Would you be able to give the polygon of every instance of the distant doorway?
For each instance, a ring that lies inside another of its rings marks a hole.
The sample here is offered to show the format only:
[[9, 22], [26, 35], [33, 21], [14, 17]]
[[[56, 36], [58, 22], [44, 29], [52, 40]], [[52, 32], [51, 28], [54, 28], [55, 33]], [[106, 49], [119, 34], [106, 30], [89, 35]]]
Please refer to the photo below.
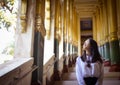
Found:
[[[80, 24], [81, 38], [81, 46], [83, 46], [84, 41], [89, 38], [93, 38], [93, 24], [92, 26], [93, 22], [91, 17], [87, 17], [89, 18], [80, 18]], [[81, 49], [82, 51], [82, 48]]]

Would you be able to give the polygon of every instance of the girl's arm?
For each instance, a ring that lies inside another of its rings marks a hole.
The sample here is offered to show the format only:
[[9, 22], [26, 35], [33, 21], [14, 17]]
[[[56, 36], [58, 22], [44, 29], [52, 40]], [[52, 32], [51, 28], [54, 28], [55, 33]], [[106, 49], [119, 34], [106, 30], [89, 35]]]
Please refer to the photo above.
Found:
[[96, 85], [103, 85], [104, 72], [104, 67], [102, 63], [101, 68], [100, 72], [101, 70], [101, 72]]
[[80, 62], [81, 63], [80, 57], [78, 57], [76, 61], [76, 74], [77, 80], [79, 85], [85, 85], [85, 83], [83, 79], [81, 68]]

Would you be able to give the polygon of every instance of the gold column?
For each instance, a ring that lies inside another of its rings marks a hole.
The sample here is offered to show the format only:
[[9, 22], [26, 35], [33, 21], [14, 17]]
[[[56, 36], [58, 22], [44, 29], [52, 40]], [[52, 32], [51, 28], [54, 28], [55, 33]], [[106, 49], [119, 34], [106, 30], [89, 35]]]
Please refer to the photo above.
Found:
[[[71, 5], [71, 14], [70, 12], [71, 16], [70, 18], [71, 18], [70, 22], [71, 20], [70, 26], [71, 24], [71, 38], [73, 34], [72, 29], [74, 29], [73, 26], [73, 16], [74, 10], [73, 12], [74, 6], [74, 0], [72, 0]], [[72, 39], [73, 41], [73, 38]]]
[[69, 43], [69, 33], [70, 25], [69, 27], [70, 23], [70, 12], [69, 14], [70, 10], [70, 3], [69, 2], [71, 1], [67, 0], [67, 4], [66, 9], [67, 13], [66, 11], [66, 20], [67, 30], [66, 28], [67, 34], [67, 43]]
[[103, 15], [103, 4], [101, 0], [100, 0], [100, 4], [99, 9], [100, 13], [99, 17], [100, 21], [100, 29], [99, 27], [100, 31], [100, 43], [102, 47], [104, 43], [104, 29], [103, 22], [104, 22], [103, 18], [104, 20]]
[[[70, 28], [69, 33], [69, 37], [70, 49], [70, 54], [74, 54], [72, 52], [73, 47], [72, 40], [72, 28], [73, 30], [72, 26], [73, 16], [73, 2], [74, 4], [73, 0], [70, 0], [70, 13], [69, 11], [70, 15], [70, 25], [69, 23], [70, 27], [69, 30]], [[71, 61], [72, 61], [72, 60], [71, 59]]]
[[99, 4], [97, 8], [97, 21], [98, 19], [97, 24], [98, 26], [97, 27], [99, 35], [98, 34], [99, 40], [100, 41], [98, 41], [101, 47], [102, 44], [103, 46], [103, 34], [104, 36], [103, 31], [103, 14], [102, 10], [103, 12], [102, 6], [102, 2], [99, 0]]
[[102, 42], [101, 44], [102, 37], [101, 33], [102, 29], [102, 25], [101, 22], [102, 24], [101, 19], [101, 13], [100, 4], [98, 7], [97, 5], [96, 16], [97, 29], [96, 32], [97, 30], [97, 40], [99, 47], [100, 54], [102, 54], [102, 46], [101, 48]]
[[[71, 28], [72, 34], [72, 41], [73, 49], [74, 49], [73, 51], [74, 55], [76, 51], [79, 51], [77, 50], [78, 46], [78, 19], [76, 11], [74, 6], [73, 5], [72, 18], [72, 30]], [[80, 32], [79, 31], [79, 33], [80, 33]]]
[[101, 30], [100, 27], [101, 29], [100, 24], [100, 16], [99, 18], [100, 14], [99, 8], [98, 7], [96, 13], [96, 17], [97, 29], [97, 41], [100, 47], [101, 44], [100, 43], [101, 38], [100, 34]]
[[117, 21], [116, 8], [116, 0], [115, 1], [113, 0], [109, 0], [107, 1], [108, 9], [108, 22], [109, 26], [108, 24], [109, 29], [109, 33], [110, 41], [113, 41], [118, 39], [117, 34]]
[[40, 0], [37, 0], [36, 3], [36, 29], [34, 30], [41, 32], [42, 36], [44, 37], [46, 33], [44, 28], [44, 24], [41, 16], [41, 9], [42, 7], [41, 6], [42, 4]]
[[76, 11], [76, 24], [75, 35], [75, 39], [76, 43], [75, 43], [77, 47], [78, 45], [78, 16]]
[[110, 52], [111, 63], [111, 67], [109, 71], [120, 71], [120, 58], [119, 43], [117, 33], [118, 30], [117, 25], [117, 15], [116, 4], [116, 0], [107, 0], [108, 15], [108, 20], [109, 34]]
[[68, 21], [70, 21], [69, 26], [69, 40], [70, 44], [72, 40], [72, 28], [73, 30], [72, 25], [73, 21], [72, 23], [73, 19], [73, 12], [72, 14], [73, 10], [73, 0], [70, 0], [70, 13], [69, 11], [70, 17], [69, 16], [70, 20]]
[[54, 48], [55, 58], [57, 58], [58, 59], [55, 64], [54, 71], [55, 78], [54, 76], [55, 80], [60, 80], [60, 73], [59, 75], [60, 71], [59, 69], [60, 65], [59, 67], [60, 62], [59, 64], [59, 59], [61, 56], [60, 57], [61, 51], [59, 50], [60, 48], [60, 43], [59, 43], [61, 39], [62, 36], [60, 35], [61, 31], [61, 15], [60, 17], [61, 13], [60, 4], [60, 0], [55, 0], [55, 24], [54, 37], [55, 35], [54, 41], [55, 45]]
[[50, 34], [51, 36], [50, 31], [51, 31], [50, 28], [50, 0], [45, 0], [45, 26], [47, 39], [50, 39]]
[[110, 39], [108, 38], [109, 34], [108, 24], [107, 15], [107, 4], [106, 0], [103, 0], [103, 20], [104, 18], [103, 23], [104, 31], [104, 35], [105, 43], [110, 41], [107, 41]]
[[97, 41], [97, 22], [96, 15], [94, 13], [93, 20], [93, 39]]
[[68, 15], [67, 13], [68, 19], [68, 41], [70, 44], [72, 39], [71, 35], [72, 31], [71, 33], [72, 27], [72, 12], [73, 6], [72, 8], [73, 4], [73, 0], [67, 0], [69, 1], [68, 4]]
[[60, 12], [59, 8], [60, 10], [60, 5], [59, 0], [57, 0], [55, 6], [56, 4], [55, 12], [56, 10], [55, 15], [55, 38], [59, 40], [60, 40], [60, 34], [59, 36], [60, 32]]
[[65, 0], [65, 7], [64, 11], [65, 15], [64, 14], [65, 21], [64, 25], [65, 23], [65, 36], [66, 48], [66, 55], [70, 54], [69, 53], [68, 46], [69, 48], [69, 41], [68, 43], [69, 39], [69, 21], [70, 23], [69, 18], [70, 13], [69, 15], [69, 13], [70, 9], [69, 11], [70, 7], [69, 4], [69, 0]]
[[[99, 29], [98, 29], [98, 12], [96, 12], [96, 32], [97, 34], [96, 34], [97, 42], [99, 42], [100, 39], [99, 39], [99, 31], [98, 31]], [[98, 44], [99, 44], [99, 43]]]
[[66, 0], [64, 0], [64, 40], [66, 43], [67, 39], [67, 26], [66, 22], [67, 24], [66, 17], [66, 12], [67, 14], [66, 10], [67, 12], [66, 7], [67, 6], [66, 3], [67, 3]]
[[72, 32], [72, 40], [73, 38], [72, 42], [75, 47], [75, 42], [74, 44], [75, 40], [75, 31], [74, 33], [75, 29], [75, 8], [73, 8], [73, 22], [72, 20], [73, 24], [72, 29], [73, 27]]
[[[118, 19], [117, 17], [118, 21], [118, 33], [119, 45], [119, 53], [120, 51], [120, 0], [117, 0], [117, 7]], [[119, 55], [120, 57], [120, 54]]]
[[68, 72], [69, 58], [68, 52], [69, 54], [68, 45], [68, 15], [69, 5], [68, 7], [69, 3], [69, 0], [64, 0], [64, 39], [65, 49], [64, 53], [65, 51], [64, 55], [65, 53], [65, 61], [64, 65], [63, 72]]
[[27, 0], [22, 0], [21, 3], [21, 17], [20, 15], [21, 23], [21, 28], [22, 26], [21, 32], [24, 33], [27, 31], [27, 20], [26, 16], [27, 8]]
[[104, 14], [103, 9], [104, 11], [104, 5], [103, 0], [100, 0], [100, 17], [101, 29], [100, 27], [101, 31], [101, 45], [100, 50], [101, 48], [101, 54], [104, 59], [105, 59], [105, 46], [104, 48], [105, 44], [105, 31], [104, 30], [106, 29], [105, 26], [104, 26], [106, 21], [104, 19]]
[[118, 38], [120, 43], [120, 0], [117, 0], [117, 15], [118, 19], [117, 17], [118, 25]]
[[110, 66], [110, 51], [109, 38], [109, 31], [108, 26], [108, 22], [107, 18], [108, 20], [107, 16], [108, 12], [107, 14], [107, 1], [105, 0], [103, 0], [103, 20], [104, 18], [103, 22], [103, 26], [104, 30], [103, 28], [104, 32], [104, 55], [105, 59], [104, 66]]
[[61, 21], [62, 19], [61, 12], [60, 1], [58, 0], [56, 2], [56, 19], [55, 20], [56, 24], [55, 25], [56, 35], [55, 35], [58, 40], [60, 41], [62, 36], [61, 37], [62, 27]]
[[[75, 50], [74, 38], [74, 27], [75, 29], [74, 24], [75, 17], [74, 19], [74, 17], [75, 9], [73, 5], [72, 12], [72, 22], [71, 20], [72, 27], [71, 32], [72, 30], [72, 40], [73, 50], [74, 48]], [[74, 50], [73, 51], [74, 54]]]
[[71, 33], [72, 43], [71, 41], [72, 45], [74, 45], [73, 40], [74, 42], [74, 36], [73, 38], [74, 34], [73, 31], [74, 33], [73, 29], [74, 31], [74, 14], [75, 10], [73, 2], [74, 3], [72, 0], [72, 5], [71, 9], [72, 7], [71, 14], [71, 21], [70, 19], [71, 23]]
[[74, 12], [73, 19], [74, 23], [73, 21], [73, 31], [72, 29], [73, 35], [73, 42], [75, 46], [79, 45], [77, 44], [78, 42], [78, 29], [77, 18], [77, 14], [75, 9], [74, 7]]

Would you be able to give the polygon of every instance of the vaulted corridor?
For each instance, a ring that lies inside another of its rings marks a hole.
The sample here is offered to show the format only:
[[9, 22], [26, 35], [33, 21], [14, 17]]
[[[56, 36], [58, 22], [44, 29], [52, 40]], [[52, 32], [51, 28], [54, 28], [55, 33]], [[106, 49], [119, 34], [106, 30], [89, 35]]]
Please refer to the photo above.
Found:
[[[120, 85], [120, 0], [0, 0], [0, 85], [78, 85], [75, 69], [76, 63], [76, 58], [81, 56], [83, 53], [83, 45], [85, 40], [89, 38], [93, 39], [97, 42], [99, 51], [103, 61], [104, 67], [104, 74], [103, 85]], [[3, 34], [7, 32], [9, 34]], [[11, 40], [13, 42], [7, 42]]]

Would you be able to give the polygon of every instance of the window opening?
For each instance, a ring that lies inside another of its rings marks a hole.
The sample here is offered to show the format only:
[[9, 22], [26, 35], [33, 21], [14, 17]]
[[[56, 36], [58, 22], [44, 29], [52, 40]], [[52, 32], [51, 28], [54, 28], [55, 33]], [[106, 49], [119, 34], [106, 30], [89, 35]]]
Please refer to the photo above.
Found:
[[14, 45], [15, 41], [15, 32], [17, 19], [18, 5], [18, 0], [0, 0], [0, 64], [5, 63], [5, 62], [13, 59], [14, 57], [13, 58], [14, 54], [14, 50], [15, 44]]

